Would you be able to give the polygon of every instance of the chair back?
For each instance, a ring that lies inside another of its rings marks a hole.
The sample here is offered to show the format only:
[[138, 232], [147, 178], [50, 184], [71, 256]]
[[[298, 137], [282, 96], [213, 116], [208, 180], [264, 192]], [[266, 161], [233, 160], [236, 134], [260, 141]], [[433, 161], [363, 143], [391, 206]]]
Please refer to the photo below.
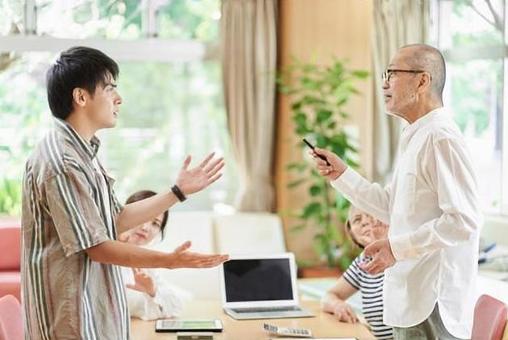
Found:
[[286, 252], [282, 223], [278, 215], [266, 213], [239, 213], [232, 215], [215, 216], [215, 229], [216, 249], [218, 253], [226, 253], [232, 255], [257, 254], [273, 254]]
[[7, 295], [0, 298], [0, 340], [23, 340], [23, 333], [22, 316], [21, 307], [19, 302], [13, 295]]
[[2, 256], [0, 256], [0, 271], [19, 271], [20, 267], [20, 261], [21, 251], [20, 247], [21, 229], [19, 222], [15, 222], [9, 223], [1, 221], [0, 224], [0, 249], [2, 249]]
[[472, 336], [472, 340], [500, 340], [502, 339], [507, 320], [507, 308], [504, 303], [488, 295], [481, 295], [476, 304], [474, 312], [474, 316]]

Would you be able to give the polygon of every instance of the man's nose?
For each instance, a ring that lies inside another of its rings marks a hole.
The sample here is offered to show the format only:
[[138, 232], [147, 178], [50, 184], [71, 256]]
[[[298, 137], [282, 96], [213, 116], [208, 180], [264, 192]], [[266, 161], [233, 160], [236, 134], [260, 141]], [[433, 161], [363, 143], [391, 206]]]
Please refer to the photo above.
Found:
[[369, 225], [366, 225], [362, 228], [361, 233], [363, 235], [367, 235], [371, 233], [372, 229]]

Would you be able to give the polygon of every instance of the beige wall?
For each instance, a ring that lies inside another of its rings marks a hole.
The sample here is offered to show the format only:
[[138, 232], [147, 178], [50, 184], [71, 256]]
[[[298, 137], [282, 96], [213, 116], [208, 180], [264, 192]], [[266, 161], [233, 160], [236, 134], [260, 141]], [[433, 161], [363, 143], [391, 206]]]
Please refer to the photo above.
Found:
[[[281, 0], [279, 10], [279, 69], [288, 64], [292, 56], [305, 60], [315, 60], [320, 64], [328, 64], [333, 56], [348, 60], [350, 68], [371, 70], [371, 50], [372, 0]], [[310, 229], [300, 233], [291, 233], [290, 228], [298, 222], [287, 216], [289, 212], [299, 207], [305, 201], [306, 189], [288, 189], [287, 184], [292, 180], [285, 167], [288, 163], [302, 158], [302, 150], [295, 146], [297, 140], [293, 130], [288, 98], [279, 95], [277, 106], [277, 116], [276, 160], [275, 165], [277, 196], [277, 210], [283, 217], [288, 249], [296, 253], [299, 259], [314, 259], [312, 247], [312, 233]], [[349, 105], [347, 112], [351, 114], [351, 125], [358, 128], [361, 157], [362, 172], [368, 176], [370, 175], [370, 157], [372, 146], [371, 133], [372, 129], [371, 108], [371, 81], [365, 81], [357, 86], [362, 95], [354, 98]]]

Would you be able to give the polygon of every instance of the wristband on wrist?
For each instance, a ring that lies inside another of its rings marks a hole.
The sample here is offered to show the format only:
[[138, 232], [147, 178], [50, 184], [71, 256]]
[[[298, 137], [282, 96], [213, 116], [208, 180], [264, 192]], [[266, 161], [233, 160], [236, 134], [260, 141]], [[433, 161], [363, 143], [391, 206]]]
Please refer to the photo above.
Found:
[[170, 189], [180, 202], [182, 202], [186, 200], [186, 197], [177, 185], [176, 184]]

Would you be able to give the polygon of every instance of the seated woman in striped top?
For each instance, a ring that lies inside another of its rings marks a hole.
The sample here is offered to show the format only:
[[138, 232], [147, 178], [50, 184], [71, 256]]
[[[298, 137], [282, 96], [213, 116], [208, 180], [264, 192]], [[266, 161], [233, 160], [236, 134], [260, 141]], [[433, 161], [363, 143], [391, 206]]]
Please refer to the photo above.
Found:
[[[392, 328], [383, 324], [383, 288], [384, 274], [371, 275], [361, 269], [360, 265], [363, 261], [367, 261], [362, 252], [353, 262], [342, 276], [338, 279], [336, 284], [327, 292], [322, 301], [322, 309], [326, 312], [333, 314], [341, 322], [355, 323], [359, 321], [353, 309], [344, 301], [359, 290], [362, 297], [362, 312], [371, 329], [372, 333], [379, 339], [393, 339]], [[350, 209], [346, 228], [353, 242], [362, 249], [372, 242], [378, 239], [385, 238], [388, 230], [388, 226], [352, 206]]]

